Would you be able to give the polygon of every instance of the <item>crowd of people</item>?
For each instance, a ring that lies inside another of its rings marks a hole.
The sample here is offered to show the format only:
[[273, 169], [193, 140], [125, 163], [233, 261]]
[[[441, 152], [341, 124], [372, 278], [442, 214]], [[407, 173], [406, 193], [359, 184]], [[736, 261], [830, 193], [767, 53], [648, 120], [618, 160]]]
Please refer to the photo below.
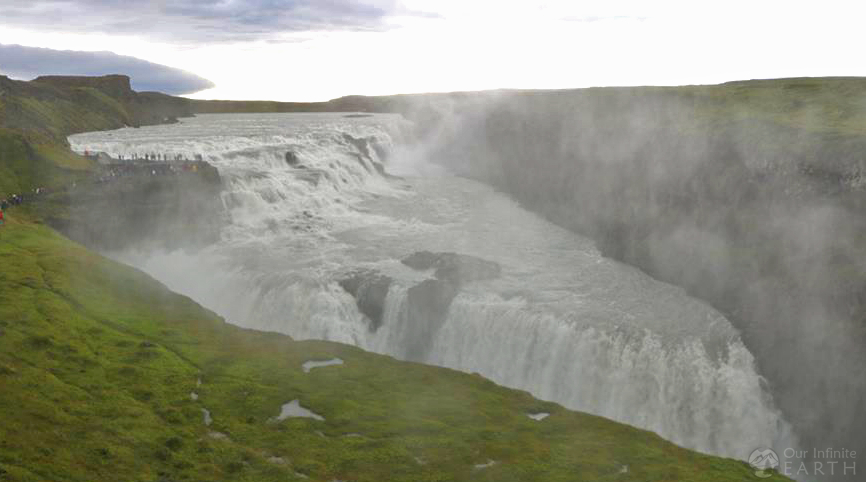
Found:
[[0, 199], [0, 210], [6, 210], [14, 206], [18, 206], [32, 200], [36, 197], [46, 194], [50, 191], [42, 186], [34, 189], [32, 193], [24, 194], [13, 194], [6, 198]]
[[102, 166], [96, 179], [96, 183], [107, 183], [122, 178], [147, 175], [152, 176], [161, 176], [172, 175], [184, 172], [197, 172], [203, 160], [203, 156], [197, 153], [192, 161], [183, 154], [151, 153], [140, 154], [136, 153], [128, 154], [119, 154], [113, 158], [104, 153], [95, 153], [85, 149], [84, 156], [90, 158], [95, 159], [101, 162]]
[[5, 198], [0, 199], [0, 227], [5, 223], [5, 212], [6, 211], [15, 206], [19, 206], [49, 192], [45, 187], [39, 187], [34, 189], [32, 193], [24, 194], [13, 194]]
[[[188, 160], [184, 155], [146, 154], [141, 157], [137, 154], [127, 156], [119, 155], [116, 161], [102, 166], [93, 182], [98, 184], [111, 182], [123, 178], [150, 176], [162, 176], [175, 175], [183, 173], [197, 173], [203, 164], [202, 155], [196, 155], [193, 160]], [[4, 224], [5, 212], [11, 208], [35, 200], [39, 197], [57, 190], [50, 190], [44, 187], [38, 187], [25, 194], [13, 194], [5, 198], [0, 198], [0, 226]], [[76, 182], [67, 187], [62, 190], [77, 189]], [[85, 155], [91, 157], [91, 153], [85, 150]]]
[[124, 178], [146, 176], [162, 176], [175, 175], [188, 172], [194, 173], [199, 171], [200, 165], [200, 161], [190, 161], [183, 159], [176, 162], [165, 162], [161, 163], [151, 162], [131, 162], [127, 161], [114, 163], [103, 166], [96, 182], [103, 183], [111, 182], [117, 179]]
[[[134, 153], [130, 154], [118, 154], [116, 159], [120, 161], [135, 161], [158, 162], [172, 162], [189, 161], [184, 154], [152, 153], [138, 154], [140, 153]], [[97, 152], [95, 153], [85, 149], [84, 156], [90, 158], [99, 158], [99, 156], [106, 156], [106, 154]], [[195, 161], [202, 161], [203, 159], [201, 154], [196, 154], [192, 160]]]

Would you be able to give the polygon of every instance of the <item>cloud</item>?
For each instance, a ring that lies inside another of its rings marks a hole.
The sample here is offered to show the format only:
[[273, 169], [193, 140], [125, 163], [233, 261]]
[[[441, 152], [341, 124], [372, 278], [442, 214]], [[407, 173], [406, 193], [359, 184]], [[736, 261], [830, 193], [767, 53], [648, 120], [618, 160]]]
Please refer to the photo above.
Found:
[[0, 73], [14, 78], [28, 80], [41, 75], [93, 75], [124, 74], [130, 76], [133, 89], [140, 91], [158, 91], [174, 95], [189, 94], [214, 87], [212, 82], [190, 72], [128, 56], [123, 56], [108, 52], [65, 51], [14, 45], [0, 45]]
[[624, 20], [643, 21], [647, 20], [649, 17], [644, 16], [614, 15], [616, 16], [566, 16], [561, 18], [562, 21], [580, 23], [591, 23], [609, 21], [620, 21]]
[[31, 29], [49, 29], [54, 32], [93, 32], [132, 35], [176, 43], [227, 42], [235, 41], [272, 40], [284, 34], [312, 31], [357, 30], [379, 31], [389, 29], [387, 18], [391, 16], [429, 16], [429, 14], [407, 10], [394, 0], [190, 0], [129, 2], [125, 0], [4, 0], [0, 6], [0, 24]]

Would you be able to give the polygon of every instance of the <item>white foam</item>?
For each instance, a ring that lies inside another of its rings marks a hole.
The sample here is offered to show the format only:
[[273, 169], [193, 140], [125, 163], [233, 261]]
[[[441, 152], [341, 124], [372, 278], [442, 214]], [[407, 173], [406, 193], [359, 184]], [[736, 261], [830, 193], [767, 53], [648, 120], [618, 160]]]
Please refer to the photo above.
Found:
[[334, 358], [334, 359], [322, 361], [313, 361], [313, 360], [303, 363], [302, 368], [305, 373], [309, 373], [312, 369], [317, 368], [330, 366], [341, 365], [344, 363], [342, 359], [338, 358]]

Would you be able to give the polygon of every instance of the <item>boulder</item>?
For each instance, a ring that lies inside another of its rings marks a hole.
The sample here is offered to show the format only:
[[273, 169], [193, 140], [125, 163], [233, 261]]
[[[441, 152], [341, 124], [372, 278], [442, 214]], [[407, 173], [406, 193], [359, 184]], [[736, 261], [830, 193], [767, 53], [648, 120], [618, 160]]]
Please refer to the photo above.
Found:
[[287, 164], [293, 167], [298, 166], [296, 165], [300, 164], [300, 160], [298, 156], [295, 152], [291, 151], [287, 151], [285, 154], [285, 160]]

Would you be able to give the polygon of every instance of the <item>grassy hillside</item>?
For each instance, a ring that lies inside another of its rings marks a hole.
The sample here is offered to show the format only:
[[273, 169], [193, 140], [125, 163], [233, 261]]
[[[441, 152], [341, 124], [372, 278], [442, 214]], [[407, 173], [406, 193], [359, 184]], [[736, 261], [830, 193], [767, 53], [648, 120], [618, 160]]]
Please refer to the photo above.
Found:
[[76, 155], [63, 146], [44, 138], [29, 136], [19, 131], [0, 127], [0, 197], [4, 198], [12, 194], [28, 192], [37, 187], [52, 187], [65, 185], [85, 174], [92, 166], [91, 161]]
[[[117, 128], [126, 125], [135, 125], [135, 121], [124, 105], [125, 97], [118, 89], [107, 89], [94, 82], [93, 85], [81, 84], [64, 85], [56, 80], [36, 80], [29, 82], [14, 81], [0, 76], [0, 90], [2, 94], [0, 108], [0, 127], [41, 135], [45, 141], [65, 142], [65, 137], [70, 133]], [[118, 78], [117, 82], [122, 85], [127, 78]]]
[[[699, 481], [752, 480], [751, 470], [741, 462], [702, 455], [676, 447], [654, 434], [536, 400], [526, 393], [503, 388], [477, 376], [395, 360], [342, 345], [323, 342], [296, 342], [285, 336], [244, 330], [227, 324], [188, 299], [172, 293], [142, 273], [95, 255], [44, 227], [13, 216], [0, 234], [0, 479], [15, 481], [76, 480], [84, 481], [187, 480], [299, 480], [303, 475], [315, 480], [541, 480], [678, 480]], [[293, 418], [276, 422], [282, 404], [296, 400], [325, 419]], [[304, 361], [336, 358], [345, 364], [302, 371]], [[525, 414], [544, 411], [552, 415], [539, 422]], [[205, 425], [202, 408], [212, 413], [212, 425]], [[485, 469], [474, 466], [496, 461]]]

